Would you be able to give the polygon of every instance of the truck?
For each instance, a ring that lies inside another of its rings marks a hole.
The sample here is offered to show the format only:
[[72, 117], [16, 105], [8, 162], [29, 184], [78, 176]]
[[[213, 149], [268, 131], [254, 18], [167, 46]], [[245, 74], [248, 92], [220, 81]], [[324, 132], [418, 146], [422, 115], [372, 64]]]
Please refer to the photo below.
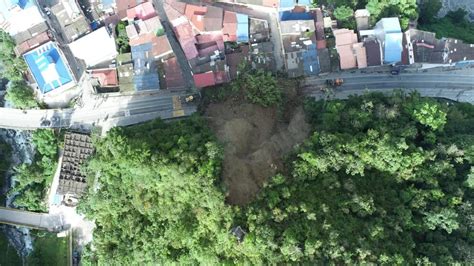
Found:
[[330, 86], [337, 87], [342, 85], [344, 81], [342, 78], [338, 78], [336, 79], [330, 79], [326, 80], [326, 85]]

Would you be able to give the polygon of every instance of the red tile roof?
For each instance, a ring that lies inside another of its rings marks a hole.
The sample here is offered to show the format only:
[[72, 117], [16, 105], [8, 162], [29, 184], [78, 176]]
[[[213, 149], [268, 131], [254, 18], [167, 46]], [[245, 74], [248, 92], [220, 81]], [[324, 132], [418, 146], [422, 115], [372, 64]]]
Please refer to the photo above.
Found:
[[238, 29], [237, 18], [236, 13], [227, 11], [224, 12], [223, 31], [222, 29], [224, 41], [230, 41], [234, 42], [237, 41], [237, 27]]
[[144, 3], [128, 9], [127, 12], [127, 19], [132, 20], [136, 18], [144, 20], [154, 17], [157, 15], [152, 3], [150, 2], [144, 2]]
[[223, 19], [224, 11], [223, 9], [219, 7], [210, 6], [207, 8], [207, 12], [204, 17], [204, 30], [207, 31], [218, 31], [222, 30], [223, 24]]
[[178, 0], [166, 0], [166, 4], [170, 5], [173, 8], [180, 13], [184, 15], [185, 14], [186, 4], [187, 3], [176, 1]]
[[203, 6], [199, 6], [188, 4], [187, 6], [186, 4], [185, 14], [186, 16], [195, 27], [200, 31], [204, 31], [204, 15], [205, 15], [207, 11], [207, 7]]
[[268, 7], [278, 7], [279, 5], [279, 0], [263, 0], [263, 1], [262, 5]]
[[100, 85], [105, 87], [108, 86], [118, 86], [118, 82], [117, 71], [114, 67], [113, 69], [100, 69], [92, 70], [91, 75], [93, 78], [97, 78], [99, 81]]
[[177, 60], [175, 56], [165, 61], [164, 64], [165, 79], [167, 88], [184, 88], [185, 86], [185, 82], [182, 73], [181, 69]]
[[187, 59], [189, 60], [194, 58], [198, 56], [198, 52], [195, 43], [196, 45], [196, 39], [195, 39], [192, 27], [189, 23], [184, 23], [174, 27], [174, 30], [177, 38], [184, 52]]
[[215, 85], [216, 84], [215, 82], [214, 73], [211, 71], [208, 72], [199, 74], [194, 74], [193, 77], [195, 84], [196, 87], [201, 88]]
[[223, 35], [220, 33], [212, 33], [210, 34], [206, 34], [198, 35], [196, 36], [197, 44], [197, 48], [200, 56], [207, 56], [211, 54], [215, 51], [218, 50], [222, 52], [225, 50]]
[[51, 39], [50, 38], [47, 32], [42, 32], [44, 33], [39, 34], [32, 38], [22, 43], [21, 43], [15, 47], [15, 51], [17, 55], [21, 55], [32, 49], [37, 47], [49, 41]]
[[121, 20], [127, 17], [127, 10], [136, 6], [141, 2], [137, 2], [137, 0], [116, 0], [117, 9], [117, 13], [120, 20]]

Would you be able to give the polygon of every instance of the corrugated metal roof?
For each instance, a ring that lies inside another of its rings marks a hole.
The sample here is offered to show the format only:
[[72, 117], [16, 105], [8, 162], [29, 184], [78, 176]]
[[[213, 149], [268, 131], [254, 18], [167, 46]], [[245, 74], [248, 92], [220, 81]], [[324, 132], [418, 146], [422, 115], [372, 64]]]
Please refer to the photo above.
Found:
[[237, 29], [237, 40], [240, 42], [248, 42], [249, 38], [249, 20], [248, 15], [238, 14], [237, 15], [238, 26]]
[[295, 3], [294, 0], [280, 0], [280, 8], [290, 8], [294, 7]]
[[134, 63], [134, 75], [133, 80], [135, 87], [135, 91], [152, 90], [159, 89], [159, 79], [157, 67], [156, 63], [153, 58], [148, 55], [151, 54], [152, 46], [153, 45], [150, 43], [140, 45], [131, 47], [132, 56]]
[[320, 70], [320, 66], [319, 65], [317, 49], [315, 44], [312, 44], [307, 46], [307, 50], [304, 50], [302, 54], [304, 71], [306, 75], [315, 75], [319, 74]]

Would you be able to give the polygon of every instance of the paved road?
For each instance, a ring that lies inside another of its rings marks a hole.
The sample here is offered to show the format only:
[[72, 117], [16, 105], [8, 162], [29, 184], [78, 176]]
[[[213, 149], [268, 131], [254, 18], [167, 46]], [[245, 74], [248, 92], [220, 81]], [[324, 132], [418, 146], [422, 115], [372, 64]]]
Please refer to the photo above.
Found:
[[63, 223], [62, 217], [58, 215], [54, 215], [43, 213], [38, 213], [30, 212], [14, 209], [0, 207], [0, 223], [27, 227], [36, 229], [45, 230], [53, 232], [59, 232], [65, 230], [68, 226]]
[[339, 74], [331, 74], [327, 76], [318, 78], [314, 77], [305, 79], [303, 92], [307, 95], [319, 99], [326, 98], [328, 93], [323, 92], [319, 89], [325, 86], [326, 79], [340, 78], [344, 78], [344, 84], [332, 90], [329, 96], [337, 98], [346, 98], [350, 95], [355, 94], [362, 94], [368, 91], [390, 92], [394, 89], [402, 89], [406, 91], [410, 91], [417, 90], [422, 96], [429, 97], [436, 97], [449, 99], [464, 102], [474, 103], [474, 69], [470, 69], [447, 71], [432, 71], [422, 72], [402, 73], [399, 75], [390, 75], [389, 73], [373, 74], [352, 74], [347, 72]]
[[187, 95], [184, 91], [180, 93], [173, 91], [159, 91], [157, 92], [144, 93], [127, 96], [110, 96], [106, 98], [98, 98], [94, 100], [87, 101], [84, 106], [75, 109], [47, 110], [32, 110], [24, 111], [16, 109], [0, 108], [0, 128], [26, 129], [47, 128], [45, 127], [60, 128], [89, 128], [92, 126], [100, 126], [108, 129], [114, 126], [124, 126], [138, 123], [158, 118], [167, 119], [172, 119], [190, 115], [197, 110], [196, 103], [186, 103], [182, 100]]
[[160, 17], [161, 21], [166, 33], [168, 39], [175, 55], [183, 73], [183, 77], [185, 81], [188, 88], [194, 88], [194, 84], [193, 77], [190, 66], [180, 45], [177, 40], [167, 16], [164, 9], [164, 5], [163, 0], [153, 0], [154, 5], [159, 17]]

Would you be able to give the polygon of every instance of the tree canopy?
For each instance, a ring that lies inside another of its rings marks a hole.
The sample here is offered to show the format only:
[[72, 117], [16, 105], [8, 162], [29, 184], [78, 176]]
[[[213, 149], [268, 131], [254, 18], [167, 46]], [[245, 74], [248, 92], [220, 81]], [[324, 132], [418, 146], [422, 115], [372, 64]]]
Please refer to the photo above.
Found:
[[[290, 162], [290, 173], [286, 175], [277, 175], [269, 183], [256, 203], [251, 206], [245, 216], [249, 230], [247, 241], [251, 241], [266, 263], [327, 261], [346, 264], [368, 263], [409, 264], [431, 262], [442, 264], [473, 261], [474, 255], [472, 251], [474, 222], [472, 215], [472, 190], [467, 184], [472, 173], [474, 131], [456, 133], [452, 128], [458, 123], [466, 124], [474, 121], [473, 107], [464, 105], [447, 107], [415, 95], [398, 95], [389, 98], [379, 95], [370, 95], [362, 97], [355, 97], [345, 101], [320, 102], [308, 101], [307, 109], [316, 132], [295, 154]], [[443, 122], [450, 135], [442, 130]], [[470, 113], [460, 115], [466, 108]]]
[[46, 199], [47, 193], [47, 189], [50, 185], [54, 176], [57, 165], [59, 143], [58, 136], [53, 130], [47, 129], [40, 129], [33, 132], [31, 139], [36, 149], [36, 153], [33, 162], [30, 164], [23, 163], [15, 168], [15, 187], [8, 192], [12, 194], [18, 193], [13, 202], [17, 206], [32, 211], [36, 211], [43, 212], [47, 210]]
[[[468, 104], [452, 104], [398, 93], [390, 97], [374, 94], [327, 102], [308, 100], [306, 109], [314, 134], [288, 157], [286, 169], [269, 180], [254, 203], [241, 207], [227, 206], [219, 180], [222, 152], [202, 118], [196, 117], [171, 123], [157, 121], [126, 128], [115, 128], [104, 138], [94, 140], [97, 151], [86, 169], [90, 191], [79, 207], [87, 217], [96, 221], [93, 244], [86, 258], [91, 263], [136, 265], [151, 264], [259, 264], [314, 263], [355, 264], [375, 263], [396, 264], [436, 263], [441, 265], [473, 261], [474, 222], [472, 205], [474, 180], [474, 107]], [[238, 225], [247, 233], [240, 243], [230, 232]]]
[[187, 120], [168, 124], [158, 120], [130, 128], [113, 128], [105, 138], [95, 140], [96, 152], [87, 169], [89, 184], [94, 184], [96, 177], [99, 189], [91, 192], [81, 204], [80, 209], [90, 218], [95, 220], [97, 227], [94, 231], [94, 243], [95, 253], [88, 258], [101, 264], [136, 265], [177, 263], [182, 264], [217, 264], [232, 257], [234, 252], [232, 247], [236, 244], [236, 240], [229, 233], [233, 224], [232, 208], [224, 204], [224, 194], [216, 185], [220, 169], [222, 152], [211, 133], [201, 118], [193, 117]]
[[27, 67], [25, 62], [22, 57], [17, 57], [14, 51], [15, 46], [16, 46], [15, 42], [11, 36], [6, 32], [0, 29], [0, 56], [1, 70], [0, 72], [3, 77], [11, 81], [19, 81], [23, 80], [23, 75], [26, 71]]
[[24, 81], [14, 81], [9, 84], [5, 98], [10, 102], [17, 108], [24, 109], [29, 109], [33, 108], [38, 107], [38, 103], [37, 103], [33, 89], [27, 85]]

